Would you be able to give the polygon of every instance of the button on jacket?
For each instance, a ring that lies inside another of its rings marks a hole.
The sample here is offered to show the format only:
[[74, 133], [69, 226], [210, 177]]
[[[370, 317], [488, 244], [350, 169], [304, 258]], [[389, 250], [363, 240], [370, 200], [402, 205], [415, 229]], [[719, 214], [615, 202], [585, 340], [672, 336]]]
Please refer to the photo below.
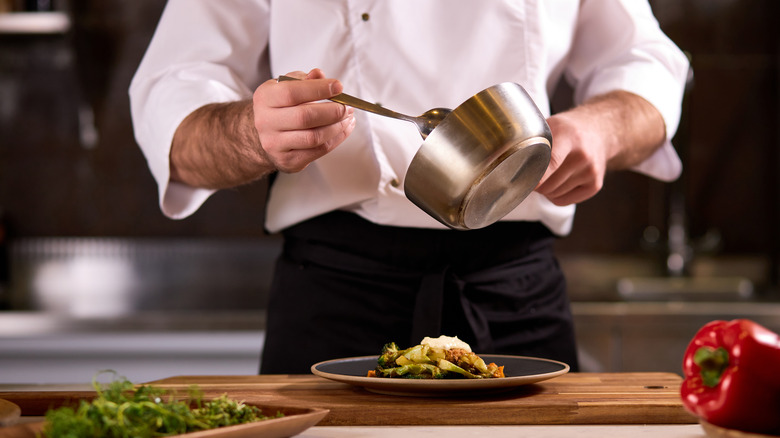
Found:
[[[517, 82], [527, 90], [544, 115], [550, 116], [549, 96], [562, 78], [573, 84], [575, 103], [618, 88], [643, 96], [663, 114], [668, 139], [676, 132], [688, 62], [680, 50], [662, 33], [648, 3], [642, 0], [396, 0], [388, 1], [352, 0], [169, 0], [157, 30], [130, 87], [131, 107], [136, 136], [157, 182], [162, 212], [175, 219], [191, 215], [214, 192], [169, 181], [169, 156], [171, 141], [178, 124], [191, 112], [205, 104], [251, 98], [254, 89], [265, 80], [293, 71], [307, 71], [316, 67], [343, 83], [345, 92], [414, 116], [432, 107], [455, 107], [484, 88], [506, 81]], [[271, 233], [334, 209], [352, 211], [375, 223], [408, 227], [439, 228], [444, 227], [407, 200], [402, 190], [405, 171], [422, 141], [413, 124], [356, 110], [357, 126], [344, 143], [297, 174], [277, 174], [268, 200], [266, 226]], [[570, 232], [575, 206], [556, 206], [535, 192], [503, 220], [540, 221], [561, 236]], [[635, 170], [661, 180], [673, 180], [681, 171], [680, 161], [669, 140]]]

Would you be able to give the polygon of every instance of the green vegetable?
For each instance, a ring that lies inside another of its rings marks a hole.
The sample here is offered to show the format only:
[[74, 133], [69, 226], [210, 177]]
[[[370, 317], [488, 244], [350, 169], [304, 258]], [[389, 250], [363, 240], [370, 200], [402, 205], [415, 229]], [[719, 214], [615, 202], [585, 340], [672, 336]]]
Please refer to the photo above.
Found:
[[431, 349], [426, 345], [418, 345], [404, 351], [402, 355], [405, 359], [412, 363], [427, 364], [431, 364], [436, 363], [428, 357], [428, 353]]
[[412, 379], [417, 379], [444, 378], [445, 376], [440, 368], [430, 364], [416, 364], [412, 363], [398, 367], [385, 368], [377, 371], [383, 377], [402, 377]]
[[492, 363], [488, 365], [484, 360], [474, 353], [460, 349], [447, 350], [431, 347], [426, 344], [420, 344], [404, 350], [400, 350], [395, 342], [391, 342], [384, 345], [380, 355], [377, 360], [377, 367], [366, 374], [370, 377], [420, 379], [441, 379], [462, 378], [475, 379], [504, 377], [503, 367]]
[[445, 372], [453, 372], [462, 375], [467, 378], [474, 379], [481, 378], [481, 376], [473, 374], [458, 366], [446, 360], [443, 359], [439, 361], [438, 365], [441, 370]]
[[[157, 437], [175, 435], [274, 418], [263, 415], [259, 408], [229, 399], [226, 394], [216, 399], [203, 402], [201, 393], [196, 386], [189, 389], [186, 399], [178, 399], [174, 392], [150, 386], [140, 386], [136, 388], [131, 382], [124, 378], [115, 379], [104, 388], [99, 384], [96, 377], [92, 381], [98, 397], [91, 401], [82, 400], [77, 408], [63, 407], [49, 410], [45, 415], [46, 421], [43, 431], [44, 436], [50, 438], [107, 437]], [[282, 413], [277, 413], [276, 417], [281, 417]]]
[[381, 354], [378, 359], [378, 365], [381, 367], [393, 366], [393, 365], [400, 354], [399, 348], [395, 342], [391, 342], [384, 345], [382, 349]]

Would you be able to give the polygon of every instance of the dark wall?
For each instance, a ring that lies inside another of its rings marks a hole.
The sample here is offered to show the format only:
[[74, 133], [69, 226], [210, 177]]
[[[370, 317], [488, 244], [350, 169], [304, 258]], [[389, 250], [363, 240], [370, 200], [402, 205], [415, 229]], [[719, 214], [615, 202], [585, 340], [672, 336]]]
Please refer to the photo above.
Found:
[[780, 4], [773, 0], [653, 0], [651, 4], [665, 33], [691, 56], [694, 76], [684, 111], [684, 119], [674, 143], [684, 162], [684, 175], [673, 184], [664, 184], [630, 173], [609, 174], [601, 194], [579, 206], [572, 235], [560, 244], [561, 251], [631, 252], [650, 245], [642, 239], [647, 226], [657, 227], [663, 237], [667, 230], [671, 205], [677, 200], [682, 204], [688, 233], [694, 248], [733, 254], [766, 254], [776, 258], [780, 220], [778, 215], [779, 127], [778, 102], [780, 98], [778, 79]]
[[[164, 3], [158, 0], [85, 0], [59, 4], [76, 20], [73, 33], [63, 36], [0, 36], [0, 91], [3, 95], [0, 105], [0, 205], [16, 236], [190, 236], [227, 237], [262, 236], [261, 220], [265, 187], [263, 183], [219, 193], [192, 217], [178, 222], [163, 218], [157, 206], [156, 188], [132, 136], [127, 95], [127, 86], [151, 36]], [[579, 207], [572, 235], [560, 242], [561, 252], [644, 253], [651, 244], [641, 241], [649, 225], [665, 235], [672, 198], [679, 199], [693, 244], [705, 240], [723, 254], [763, 254], [775, 258], [778, 248], [778, 55], [778, 4], [776, 0], [655, 0], [651, 2], [664, 30], [691, 56], [695, 72], [685, 121], [675, 142], [686, 164], [684, 178], [668, 185], [631, 173], [610, 174], [601, 193]], [[80, 139], [79, 112], [92, 108], [99, 139], [93, 145]]]
[[[69, 11], [74, 21], [73, 31], [66, 35], [0, 35], [0, 85], [3, 95], [0, 111], [0, 205], [14, 236], [185, 236], [228, 237], [261, 236], [265, 187], [263, 183], [219, 193], [196, 214], [185, 220], [173, 221], [163, 217], [157, 205], [156, 187], [133, 137], [127, 93], [128, 85], [150, 39], [164, 4], [158, 0], [125, 2], [112, 0], [77, 0], [60, 6]], [[86, 109], [93, 109], [98, 138], [95, 144], [82, 140], [80, 124], [90, 119], [78, 114]]]

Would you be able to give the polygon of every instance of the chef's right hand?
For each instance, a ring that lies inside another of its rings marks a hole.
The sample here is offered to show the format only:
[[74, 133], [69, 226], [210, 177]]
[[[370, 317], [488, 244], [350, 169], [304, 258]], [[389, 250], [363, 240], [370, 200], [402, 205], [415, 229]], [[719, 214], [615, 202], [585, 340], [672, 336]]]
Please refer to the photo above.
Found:
[[343, 88], [339, 80], [326, 78], [320, 69], [314, 69], [307, 74], [302, 72], [292, 72], [287, 75], [305, 80], [298, 81], [279, 81], [272, 79], [260, 85], [255, 91], [253, 97], [254, 124], [264, 153], [269, 161], [281, 172], [293, 173], [303, 170], [308, 164], [333, 150], [347, 138], [355, 126], [354, 111], [351, 107], [325, 100], [340, 93]]

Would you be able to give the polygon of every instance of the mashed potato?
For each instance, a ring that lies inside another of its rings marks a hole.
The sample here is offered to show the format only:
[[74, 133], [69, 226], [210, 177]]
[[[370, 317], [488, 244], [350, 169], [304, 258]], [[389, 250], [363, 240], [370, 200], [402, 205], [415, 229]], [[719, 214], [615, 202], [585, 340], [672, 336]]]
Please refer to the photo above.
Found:
[[442, 335], [437, 338], [426, 337], [422, 340], [420, 344], [427, 345], [432, 348], [437, 348], [446, 350], [455, 349], [462, 349], [468, 352], [472, 351], [470, 345], [464, 342], [457, 337], [458, 336], [452, 337]]

